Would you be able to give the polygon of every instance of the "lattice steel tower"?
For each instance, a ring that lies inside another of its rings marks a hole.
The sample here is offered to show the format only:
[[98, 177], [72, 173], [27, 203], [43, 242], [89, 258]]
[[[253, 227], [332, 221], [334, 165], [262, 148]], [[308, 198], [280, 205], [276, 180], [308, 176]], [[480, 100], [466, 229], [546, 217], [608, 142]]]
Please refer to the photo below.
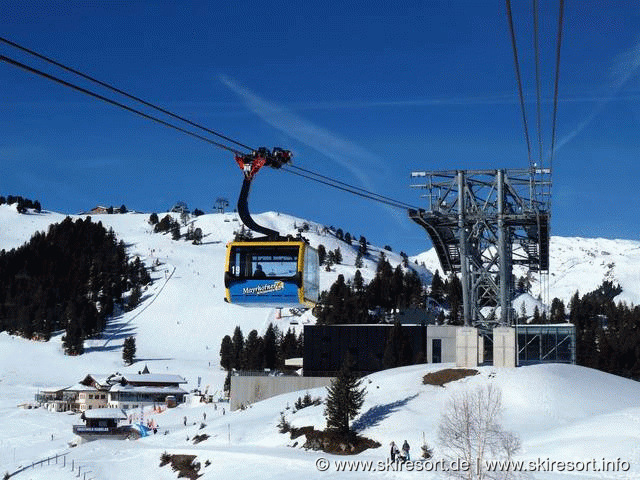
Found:
[[436, 171], [412, 172], [411, 177], [415, 182], [411, 187], [425, 189], [430, 209], [409, 210], [409, 217], [424, 228], [431, 239], [445, 274], [458, 273], [462, 284], [463, 300], [464, 325], [491, 326], [485, 307], [500, 307], [500, 313], [493, 323], [509, 327], [513, 322], [512, 303], [514, 288], [512, 265], [523, 265], [546, 276], [549, 268], [549, 235], [551, 170], [534, 166], [529, 169]]

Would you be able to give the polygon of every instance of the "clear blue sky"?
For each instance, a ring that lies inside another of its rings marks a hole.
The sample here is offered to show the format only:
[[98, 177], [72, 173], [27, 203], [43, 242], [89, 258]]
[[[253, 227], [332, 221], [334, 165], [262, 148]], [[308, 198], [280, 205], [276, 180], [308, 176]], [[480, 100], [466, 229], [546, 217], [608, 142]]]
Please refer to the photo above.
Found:
[[[297, 165], [420, 206], [419, 192], [408, 188], [411, 170], [527, 167], [527, 158], [504, 1], [465, 1], [259, 2], [242, 0], [229, 2], [112, 1], [108, 2], [0, 1], [1, 35], [253, 146], [279, 146], [293, 150]], [[102, 203], [150, 212], [165, 210], [179, 199], [208, 212], [219, 195], [235, 204], [242, 177], [229, 153], [9, 66], [0, 62], [0, 194], [18, 194], [40, 200], [45, 208], [74, 214]], [[566, 1], [557, 134], [560, 147], [554, 159], [552, 234], [638, 239], [640, 152], [640, 3], [634, 2]], [[282, 172], [264, 171], [257, 177], [250, 201], [252, 211], [278, 210], [345, 229], [353, 234], [413, 255], [430, 247], [426, 234], [402, 212]], [[540, 0], [544, 154], [547, 158], [550, 143], [557, 0]], [[532, 138], [535, 146], [534, 74], [531, 1], [512, 0]], [[53, 72], [49, 67], [0, 44], [0, 52]]]

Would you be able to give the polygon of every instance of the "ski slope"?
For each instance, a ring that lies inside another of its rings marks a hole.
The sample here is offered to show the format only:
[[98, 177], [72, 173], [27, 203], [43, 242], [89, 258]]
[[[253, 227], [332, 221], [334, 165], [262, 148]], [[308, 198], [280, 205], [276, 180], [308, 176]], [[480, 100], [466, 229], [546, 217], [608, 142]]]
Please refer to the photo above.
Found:
[[[240, 226], [234, 213], [205, 215], [192, 220], [205, 234], [202, 246], [172, 239], [167, 235], [153, 233], [147, 214], [93, 215], [127, 244], [130, 256], [138, 255], [149, 266], [157, 264], [140, 306], [113, 319], [102, 337], [85, 342], [86, 354], [69, 358], [62, 353], [60, 333], [44, 344], [0, 333], [0, 474], [62, 452], [93, 479], [155, 478], [174, 479], [178, 476], [167, 467], [159, 468], [161, 452], [195, 454], [202, 465], [203, 478], [304, 478], [337, 478], [346, 475], [332, 468], [321, 474], [314, 464], [321, 455], [333, 461], [345, 458], [302, 450], [301, 443], [277, 432], [281, 411], [293, 425], [324, 427], [323, 406], [309, 407], [294, 414], [291, 408], [302, 392], [283, 395], [260, 402], [243, 411], [229, 412], [226, 404], [200, 406], [183, 405], [156, 416], [160, 434], [131, 442], [103, 440], [69, 447], [74, 438], [70, 427], [80, 422], [78, 415], [51, 413], [40, 409], [24, 410], [16, 406], [31, 401], [40, 388], [72, 385], [89, 373], [135, 372], [147, 365], [153, 373], [177, 373], [187, 378], [191, 390], [200, 381], [210, 394], [221, 390], [225, 374], [218, 366], [220, 340], [239, 324], [246, 335], [254, 328], [262, 332], [271, 320], [283, 330], [314, 321], [310, 314], [277, 319], [273, 309], [246, 309], [223, 302], [223, 270], [225, 245]], [[364, 380], [368, 392], [365, 404], [355, 423], [361, 433], [380, 442], [383, 447], [360, 454], [359, 459], [377, 461], [386, 459], [389, 441], [409, 441], [415, 458], [424, 435], [438, 457], [442, 451], [436, 433], [444, 405], [457, 391], [491, 383], [500, 387], [503, 397], [503, 425], [522, 437], [521, 459], [551, 458], [560, 461], [620, 458], [633, 466], [629, 472], [534, 473], [531, 478], [640, 478], [640, 383], [576, 366], [558, 365], [533, 366], [510, 370], [481, 367], [480, 374], [440, 388], [420, 384], [424, 374], [442, 366], [421, 365], [375, 373]], [[606, 257], [616, 264], [610, 271], [627, 286], [634, 283], [633, 265], [639, 250], [637, 242], [563, 239], [554, 238], [552, 245], [563, 245], [561, 253], [552, 253], [569, 271], [557, 270], [558, 279], [584, 292], [590, 280], [598, 284], [599, 270], [585, 278], [584, 272], [599, 265], [599, 258]], [[324, 226], [274, 212], [256, 215], [258, 222], [288, 234], [306, 222], [310, 230], [304, 233], [314, 247], [321, 243], [330, 251], [340, 246], [345, 261], [330, 272], [321, 271], [321, 287], [326, 290], [338, 275], [353, 276], [356, 249], [335, 238]], [[15, 248], [66, 216], [54, 212], [21, 215], [5, 204], [0, 209], [0, 249]], [[14, 478], [72, 479], [77, 475], [57, 465], [22, 472]], [[136, 335], [137, 363], [124, 368], [121, 357], [123, 337]], [[439, 474], [420, 472], [377, 472], [379, 478], [443, 478]], [[373, 277], [379, 249], [371, 245], [371, 254], [361, 271], [366, 281]], [[590, 252], [600, 249], [599, 257], [585, 254], [582, 267], [578, 245]], [[205, 433], [211, 438], [194, 446], [193, 435]], [[399, 254], [384, 252], [394, 266], [401, 261]], [[371, 478], [372, 473], [351, 473], [349, 478]], [[313, 397], [325, 397], [324, 388], [311, 391]], [[419, 272], [428, 279], [430, 265]], [[206, 426], [199, 428], [206, 412]]]

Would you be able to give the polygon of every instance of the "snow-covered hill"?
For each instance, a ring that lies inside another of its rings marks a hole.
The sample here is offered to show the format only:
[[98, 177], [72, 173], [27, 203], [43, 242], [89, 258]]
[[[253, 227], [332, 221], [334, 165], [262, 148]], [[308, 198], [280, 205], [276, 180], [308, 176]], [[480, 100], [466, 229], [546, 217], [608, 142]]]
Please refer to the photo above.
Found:
[[[624, 240], [614, 240], [598, 238], [594, 239], [574, 237], [562, 237], [552, 236], [550, 240], [550, 268], [549, 279], [550, 299], [557, 297], [567, 304], [576, 291], [583, 294], [594, 291], [605, 279], [619, 284], [624, 290], [615, 300], [640, 305], [640, 241]], [[442, 273], [435, 250], [432, 249], [411, 258], [423, 264], [434, 273], [437, 268]], [[533, 297], [537, 297], [540, 292], [539, 276], [535, 274], [530, 277]], [[514, 267], [514, 274], [518, 277], [527, 274], [523, 267]]]
[[[275, 397], [233, 414], [219, 407], [183, 405], [155, 417], [161, 433], [135, 442], [97, 441], [69, 449], [67, 443], [73, 439], [71, 425], [79, 422], [78, 416], [15, 408], [19, 404], [30, 401], [39, 388], [71, 385], [89, 373], [135, 372], [147, 365], [151, 371], [182, 374], [189, 382], [188, 388], [196, 387], [199, 376], [210, 393], [221, 390], [225, 374], [218, 366], [220, 339], [239, 324], [246, 334], [253, 328], [263, 331], [271, 320], [285, 330], [295, 321], [298, 325], [313, 321], [310, 316], [276, 318], [274, 309], [249, 309], [226, 304], [223, 300], [223, 271], [225, 244], [240, 226], [234, 213], [205, 215], [191, 220], [205, 232], [202, 246], [172, 239], [167, 235], [153, 233], [146, 214], [94, 215], [128, 245], [130, 255], [139, 255], [147, 265], [156, 264], [152, 285], [144, 292], [141, 306], [114, 319], [101, 339], [86, 341], [86, 353], [78, 357], [63, 356], [59, 333], [47, 344], [0, 334], [0, 473], [64, 451], [94, 479], [156, 478], [175, 479], [176, 473], [158, 466], [161, 452], [196, 454], [202, 465], [210, 459], [203, 478], [256, 478], [256, 471], [263, 478], [337, 477], [343, 475], [332, 468], [321, 474], [314, 465], [319, 453], [305, 451], [276, 429], [282, 410], [294, 426], [312, 425], [323, 427], [322, 405], [294, 413], [288, 409], [303, 392]], [[619, 458], [632, 464], [631, 472], [574, 474], [566, 478], [640, 478], [640, 383], [574, 366], [551, 365], [505, 370], [482, 367], [481, 374], [444, 388], [421, 385], [422, 375], [439, 367], [423, 365], [380, 372], [364, 380], [369, 392], [361, 415], [355, 420], [364, 434], [381, 442], [384, 447], [360, 454], [361, 460], [385, 460], [389, 442], [408, 440], [417, 454], [423, 433], [438, 455], [436, 429], [443, 406], [453, 393], [466, 387], [494, 383], [503, 390], [504, 426], [518, 433], [523, 441], [522, 459], [550, 458], [560, 461]], [[557, 270], [556, 286], [565, 285], [569, 296], [575, 289], [586, 291], [600, 283], [600, 257], [615, 264], [609, 269], [626, 290], [628, 285], [640, 285], [632, 270], [640, 261], [640, 245], [635, 242], [553, 238], [552, 265], [564, 265], [566, 270]], [[258, 222], [287, 234], [306, 223], [310, 227], [304, 234], [314, 246], [323, 244], [328, 251], [340, 247], [345, 261], [331, 272], [321, 271], [322, 288], [327, 289], [339, 273], [351, 278], [357, 251], [336, 238], [321, 225], [273, 212], [256, 215]], [[6, 204], [0, 207], [0, 250], [21, 246], [35, 232], [63, 219], [64, 215], [49, 212], [21, 215]], [[46, 466], [15, 477], [59, 479], [76, 478], [68, 469]], [[125, 368], [120, 357], [123, 336], [136, 334], [138, 363]], [[420, 472], [380, 473], [381, 478], [442, 478], [440, 474]], [[366, 281], [374, 276], [379, 249], [371, 246], [371, 255], [361, 270]], [[200, 432], [211, 437], [197, 446], [190, 440]], [[384, 252], [394, 266], [401, 261], [399, 254]], [[534, 474], [534, 478], [558, 478], [559, 473]], [[434, 270], [427, 253], [419, 258]], [[369, 472], [350, 475], [355, 478], [371, 478]], [[311, 391], [312, 396], [325, 396], [324, 389]], [[203, 413], [207, 414], [206, 426], [200, 430]], [[182, 422], [184, 415], [190, 420], [185, 428]], [[341, 457], [322, 455], [333, 461]]]
[[[195, 228], [201, 228], [204, 236], [201, 246], [182, 240], [174, 241], [169, 234], [153, 233], [153, 226], [149, 224], [149, 214], [129, 213], [128, 214], [94, 215], [93, 220], [113, 229], [117, 237], [127, 244], [130, 257], [139, 256], [147, 266], [157, 265], [152, 273], [153, 283], [143, 294], [144, 300], [139, 308], [116, 319], [108, 331], [118, 338], [116, 325], [136, 335], [138, 356], [142, 358], [181, 358], [218, 363], [218, 353], [222, 337], [231, 333], [236, 325], [240, 325], [245, 335], [253, 328], [262, 333], [272, 321], [285, 331], [293, 321], [299, 325], [314, 321], [309, 312], [298, 319], [285, 315], [277, 321], [274, 309], [248, 308], [225, 304], [223, 278], [226, 244], [233, 239], [235, 231], [240, 228], [239, 217], [233, 213], [204, 215], [191, 219]], [[352, 246], [340, 240], [325, 226], [301, 219], [272, 212], [256, 215], [257, 222], [285, 234], [295, 234], [297, 228], [305, 228], [304, 235], [315, 248], [322, 243], [328, 251], [340, 248], [344, 260], [328, 272], [321, 268], [320, 275], [321, 290], [327, 290], [341, 273], [348, 281], [356, 272], [354, 265], [357, 253], [357, 243]], [[37, 231], [46, 231], [49, 225], [63, 220], [65, 215], [49, 212], [19, 215], [13, 206], [1, 205], [0, 210], [0, 249], [10, 249], [22, 245]], [[374, 277], [380, 248], [371, 245], [369, 257], [363, 259], [362, 276], [367, 281]], [[384, 251], [393, 267], [403, 259], [397, 253]], [[101, 342], [107, 348], [122, 344], [122, 339], [112, 340], [108, 337]], [[414, 265], [427, 282], [431, 275], [426, 269]]]

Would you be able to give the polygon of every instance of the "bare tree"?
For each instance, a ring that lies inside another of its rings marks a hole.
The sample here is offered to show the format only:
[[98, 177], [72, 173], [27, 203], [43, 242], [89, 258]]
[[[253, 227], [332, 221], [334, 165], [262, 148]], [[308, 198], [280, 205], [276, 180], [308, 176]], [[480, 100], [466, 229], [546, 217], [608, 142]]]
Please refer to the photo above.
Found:
[[496, 472], [487, 471], [485, 461], [490, 460], [511, 460], [512, 456], [520, 449], [520, 442], [517, 435], [503, 430], [499, 423], [502, 406], [500, 390], [492, 385], [488, 385], [472, 391], [468, 390], [451, 398], [440, 423], [438, 433], [439, 441], [444, 451], [444, 457], [450, 461], [457, 461], [464, 460], [470, 467], [467, 471], [449, 472], [453, 477], [471, 480], [496, 479], [506, 479], [513, 478], [513, 472], [504, 471]]

